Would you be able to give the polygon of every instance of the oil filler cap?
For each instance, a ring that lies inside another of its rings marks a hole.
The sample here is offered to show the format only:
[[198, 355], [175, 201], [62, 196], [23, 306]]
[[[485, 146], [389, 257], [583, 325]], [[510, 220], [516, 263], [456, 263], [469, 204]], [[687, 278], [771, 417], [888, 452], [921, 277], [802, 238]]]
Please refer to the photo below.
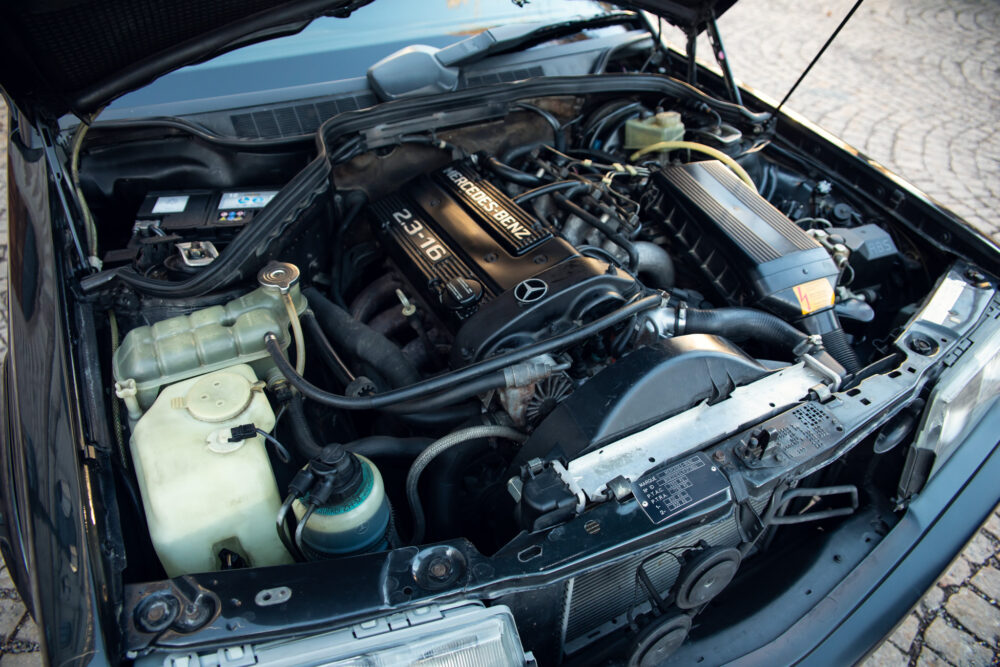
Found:
[[234, 418], [245, 410], [253, 398], [251, 383], [243, 376], [228, 372], [219, 372], [205, 376], [192, 385], [186, 396], [185, 406], [191, 416], [203, 422], [221, 422]]
[[477, 280], [460, 277], [452, 278], [445, 283], [440, 293], [440, 300], [443, 305], [453, 311], [464, 311], [475, 306], [482, 297], [483, 293], [482, 284]]

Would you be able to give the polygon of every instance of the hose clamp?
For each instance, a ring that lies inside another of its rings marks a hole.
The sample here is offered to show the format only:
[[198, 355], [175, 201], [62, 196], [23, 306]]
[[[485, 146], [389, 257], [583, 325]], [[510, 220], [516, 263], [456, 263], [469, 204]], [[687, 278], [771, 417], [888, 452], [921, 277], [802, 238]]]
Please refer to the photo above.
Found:
[[676, 335], [680, 335], [684, 333], [686, 329], [687, 314], [687, 303], [682, 301], [678, 306], [676, 310], [675, 321], [676, 319], [675, 332]]

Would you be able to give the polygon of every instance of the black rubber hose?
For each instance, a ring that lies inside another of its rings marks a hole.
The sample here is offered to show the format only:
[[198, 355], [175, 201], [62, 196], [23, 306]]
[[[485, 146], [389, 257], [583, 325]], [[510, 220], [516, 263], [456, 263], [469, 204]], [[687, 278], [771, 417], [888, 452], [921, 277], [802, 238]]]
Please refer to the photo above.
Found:
[[486, 162], [487, 166], [498, 176], [503, 179], [516, 184], [528, 186], [536, 186], [542, 183], [541, 179], [531, 174], [515, 169], [493, 157], [487, 157]]
[[387, 436], [370, 436], [344, 445], [346, 450], [373, 460], [384, 459], [393, 459], [398, 462], [407, 463], [411, 462], [433, 442], [433, 438], [417, 437], [402, 438]]
[[422, 410], [417, 412], [409, 413], [402, 412], [392, 415], [397, 419], [412, 427], [431, 428], [445, 428], [455, 426], [481, 414], [482, 410], [481, 403], [477, 400], [462, 402], [434, 411]]
[[313, 385], [295, 371], [284, 355], [276, 334], [271, 332], [264, 336], [265, 346], [278, 369], [293, 386], [309, 399], [338, 408], [352, 410], [380, 409], [407, 401], [412, 401], [447, 390], [523, 361], [585, 340], [605, 329], [627, 320], [634, 315], [659, 306], [661, 302], [660, 294], [650, 294], [575, 329], [552, 337], [470, 365], [411, 385], [372, 396], [348, 397], [327, 392]]
[[793, 350], [806, 340], [808, 336], [777, 316], [762, 311], [746, 308], [722, 308], [709, 310], [689, 309], [685, 310], [685, 321], [682, 333], [701, 333], [718, 335], [737, 342], [752, 339]]
[[639, 258], [638, 252], [634, 245], [622, 234], [617, 231], [598, 217], [568, 199], [564, 194], [556, 192], [553, 197], [557, 204], [566, 211], [576, 216], [589, 225], [600, 231], [611, 241], [623, 249], [628, 254], [628, 270], [634, 274], [638, 266]]
[[506, 386], [506, 378], [503, 371], [496, 371], [436, 394], [397, 404], [391, 407], [392, 412], [411, 413], [438, 410], [477, 395]]
[[324, 447], [317, 441], [305, 415], [302, 396], [295, 394], [288, 403], [288, 413], [293, 433], [295, 447], [302, 458], [308, 461], [320, 456]]
[[803, 318], [800, 323], [803, 328], [813, 334], [819, 334], [828, 353], [850, 374], [858, 372], [861, 366], [853, 349], [848, 342], [836, 312], [831, 308], [811, 314]]
[[855, 373], [861, 368], [860, 363], [854, 350], [850, 345], [847, 340], [846, 334], [842, 328], [838, 328], [820, 335], [826, 350], [837, 362], [841, 364], [848, 373]]
[[301, 322], [324, 361], [333, 373], [339, 383], [346, 388], [356, 378], [339, 355], [326, 336], [312, 311], [307, 309], [300, 317]]
[[341, 283], [344, 272], [342, 267], [344, 252], [344, 238], [351, 225], [356, 218], [367, 201], [367, 195], [360, 191], [353, 191], [346, 197], [345, 204], [347, 208], [339, 224], [335, 229], [332, 241], [333, 249], [330, 273], [331, 293], [336, 301], [342, 306], [346, 307], [342, 292], [343, 287]]
[[368, 363], [395, 387], [407, 386], [419, 381], [420, 377], [417, 371], [404, 355], [399, 347], [365, 324], [353, 319], [347, 311], [324, 297], [316, 288], [310, 287], [302, 291], [322, 328], [337, 346], [358, 359]]
[[514, 197], [513, 200], [516, 204], [521, 204], [541, 196], [572, 189], [584, 184], [577, 180], [565, 180], [545, 184], [524, 192]]
[[517, 146], [515, 146], [509, 149], [499, 157], [499, 162], [508, 166], [514, 165], [516, 160], [535, 151], [540, 150], [548, 142], [535, 142]]
[[554, 136], [553, 140], [556, 150], [562, 150], [565, 146], [565, 138], [562, 131], [563, 127], [561, 122], [550, 112], [534, 105], [522, 102], [515, 105], [516, 108], [527, 110], [535, 113], [539, 115], [551, 126]]

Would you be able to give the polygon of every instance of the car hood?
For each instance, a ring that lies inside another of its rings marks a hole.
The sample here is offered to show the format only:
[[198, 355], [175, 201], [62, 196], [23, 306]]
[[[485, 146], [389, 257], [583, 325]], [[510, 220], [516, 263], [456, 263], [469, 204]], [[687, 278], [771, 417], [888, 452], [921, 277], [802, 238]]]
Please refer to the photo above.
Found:
[[[318, 16], [348, 16], [353, 10], [374, 0], [298, 0], [286, 3], [269, 0], [11, 0], [0, 5], [0, 87], [21, 112], [30, 116], [55, 119], [69, 111], [84, 117], [122, 94], [134, 90], [171, 71], [251, 43], [297, 32]], [[709, 16], [722, 14], [736, 0], [626, 0], [615, 4], [627, 9], [643, 9], [657, 14], [684, 29], [699, 29]]]

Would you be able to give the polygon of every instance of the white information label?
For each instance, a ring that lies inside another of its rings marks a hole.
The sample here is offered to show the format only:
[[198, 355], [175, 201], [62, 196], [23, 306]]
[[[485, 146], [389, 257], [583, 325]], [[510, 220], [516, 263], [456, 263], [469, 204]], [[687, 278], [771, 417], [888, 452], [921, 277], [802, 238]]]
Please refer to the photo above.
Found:
[[219, 210], [228, 209], [244, 209], [263, 208], [274, 198], [278, 191], [258, 191], [254, 192], [224, 192], [220, 200], [218, 207]]
[[190, 196], [184, 195], [182, 196], [168, 196], [158, 197], [151, 212], [155, 214], [178, 213], [184, 211], [188, 202]]

